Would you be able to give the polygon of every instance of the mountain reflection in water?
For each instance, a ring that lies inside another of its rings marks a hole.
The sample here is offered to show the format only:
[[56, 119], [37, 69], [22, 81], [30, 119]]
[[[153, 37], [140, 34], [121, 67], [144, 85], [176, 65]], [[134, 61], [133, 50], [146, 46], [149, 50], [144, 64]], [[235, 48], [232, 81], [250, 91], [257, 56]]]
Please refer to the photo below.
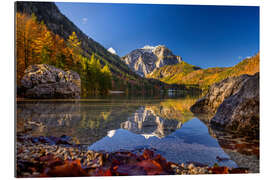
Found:
[[[232, 167], [240, 166], [237, 158], [244, 153], [242, 152], [233, 153], [227, 150], [224, 144], [224, 140], [223, 135], [216, 135], [208, 126], [198, 119], [194, 117], [189, 108], [196, 100], [196, 98], [183, 98], [181, 99], [96, 99], [66, 100], [46, 100], [42, 101], [30, 100], [17, 102], [17, 133], [28, 133], [34, 136], [60, 136], [64, 134], [72, 137], [76, 143], [89, 145], [89, 149], [95, 150], [116, 151], [121, 149], [126, 150], [137, 150], [145, 148], [150, 148], [154, 149], [170, 161], [178, 163], [185, 162], [198, 162], [211, 165], [215, 163]], [[218, 161], [217, 157], [234, 160]], [[224, 136], [228, 142], [229, 137]], [[253, 156], [252, 152], [248, 157]], [[239, 163], [243, 167], [245, 165]], [[233, 151], [238, 148], [233, 148]]]

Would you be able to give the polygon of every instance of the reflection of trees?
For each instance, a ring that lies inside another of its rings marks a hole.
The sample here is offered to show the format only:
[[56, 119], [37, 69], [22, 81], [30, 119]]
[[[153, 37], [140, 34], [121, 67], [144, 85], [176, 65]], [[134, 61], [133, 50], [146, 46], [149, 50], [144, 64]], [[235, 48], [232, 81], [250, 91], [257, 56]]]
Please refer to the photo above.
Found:
[[35, 136], [60, 136], [64, 134], [76, 138], [78, 143], [85, 144], [91, 144], [95, 142], [103, 137], [107, 135], [108, 130], [116, 129], [120, 129], [120, 123], [126, 120], [138, 107], [130, 108], [124, 108], [121, 106], [106, 106], [80, 102], [51, 102], [38, 101], [34, 102], [17, 102], [17, 133], [24, 133], [27, 131]]
[[189, 107], [195, 102], [195, 99], [169, 99], [171, 100], [166, 100], [154, 105], [149, 105], [143, 106], [136, 110], [136, 111], [132, 116], [128, 118], [128, 120], [121, 124], [121, 128], [129, 130], [135, 133], [144, 135], [145, 137], [156, 136], [160, 138], [164, 137], [170, 134], [176, 130], [176, 129], [180, 128], [182, 124], [189, 120], [193, 118], [193, 114], [189, 111]]
[[60, 134], [65, 133], [65, 127], [69, 127], [76, 126], [77, 122], [79, 122], [81, 117], [80, 112], [80, 104], [75, 102], [63, 103], [65, 102], [17, 102], [17, 132], [24, 132], [29, 130], [36, 135], [53, 135], [49, 133], [56, 131]]
[[152, 108], [157, 115], [165, 119], [174, 119], [182, 122], [183, 123], [193, 118], [194, 117], [190, 110], [189, 110], [192, 105], [196, 102], [197, 98], [187, 98], [183, 99], [169, 99], [161, 102], [159, 106], [153, 106]]
[[[133, 130], [134, 133], [143, 134], [153, 134], [159, 137], [163, 137], [171, 133], [182, 126], [181, 124], [192, 118], [192, 114], [188, 111], [191, 100], [167, 100], [160, 102], [160, 100], [135, 100], [113, 101], [106, 102], [63, 101], [41, 101], [17, 102], [17, 132], [28, 132], [35, 136], [60, 136], [64, 134], [76, 138], [76, 142], [83, 144], [91, 144], [97, 141], [107, 135], [108, 131], [123, 128]], [[133, 129], [136, 125], [137, 130]]]

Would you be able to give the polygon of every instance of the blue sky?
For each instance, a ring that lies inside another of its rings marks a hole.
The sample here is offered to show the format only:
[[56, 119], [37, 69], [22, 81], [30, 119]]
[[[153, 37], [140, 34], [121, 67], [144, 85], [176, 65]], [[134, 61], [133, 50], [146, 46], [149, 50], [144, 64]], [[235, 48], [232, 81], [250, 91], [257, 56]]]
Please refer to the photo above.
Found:
[[113, 47], [119, 56], [123, 56], [135, 49], [148, 45], [155, 46], [159, 44], [164, 45], [171, 49], [175, 55], [179, 55], [187, 62], [204, 68], [211, 67], [218, 67], [232, 66], [236, 64], [246, 57], [251, 56], [259, 51], [259, 7], [227, 6], [199, 6], [177, 5], [162, 5], [130, 4], [104, 4], [82, 3], [56, 3], [62, 13], [65, 15], [85, 33], [106, 48]]

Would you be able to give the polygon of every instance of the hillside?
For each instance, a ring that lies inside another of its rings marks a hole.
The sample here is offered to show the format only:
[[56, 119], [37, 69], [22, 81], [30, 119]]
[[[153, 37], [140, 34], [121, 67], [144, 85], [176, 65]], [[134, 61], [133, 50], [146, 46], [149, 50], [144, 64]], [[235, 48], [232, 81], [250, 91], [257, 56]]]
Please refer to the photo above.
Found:
[[16, 2], [16, 8], [17, 12], [18, 12], [30, 15], [35, 14], [39, 22], [43, 21], [46, 25], [49, 30], [63, 38], [66, 40], [74, 31], [78, 37], [79, 41], [81, 41], [81, 46], [84, 55], [90, 57], [91, 54], [94, 53], [99, 57], [101, 64], [109, 63], [112, 73], [119, 75], [124, 74], [129, 74], [132, 78], [137, 76], [131, 71], [129, 69], [124, 63], [122, 63], [119, 57], [109, 52], [101, 45], [90, 37], [83, 33], [76, 25], [63, 15], [55, 4], [56, 3], [44, 2]]
[[[74, 70], [80, 74], [82, 81], [82, 91], [88, 93], [89, 89], [97, 89], [95, 83], [90, 83], [96, 80], [92, 78], [93, 73], [89, 73], [86, 66], [90, 64], [90, 60], [95, 59], [95, 65], [100, 70], [107, 65], [106, 71], [110, 71], [112, 75], [112, 90], [120, 90], [128, 92], [133, 91], [137, 93], [144, 93], [147, 91], [159, 91], [160, 86], [168, 86], [158, 80], [151, 80], [140, 77], [134, 72], [116, 55], [111, 53], [101, 45], [85, 34], [67, 18], [63, 15], [55, 4], [50, 2], [16, 2], [16, 41], [17, 47], [16, 51], [17, 61], [17, 85], [19, 85], [25, 69], [30, 65], [38, 63], [46, 63], [61, 68]], [[40, 47], [39, 51], [36, 47]]]
[[149, 78], [159, 79], [162, 81], [167, 82], [175, 81], [173, 80], [177, 77], [183, 77], [188, 74], [196, 70], [198, 70], [202, 68], [192, 65], [189, 64], [184, 61], [181, 61], [181, 62], [175, 65], [167, 65], [154, 71], [148, 75], [146, 76]]
[[252, 75], [259, 71], [259, 53], [254, 56], [250, 58], [245, 59], [236, 65], [232, 67], [223, 68], [219, 67], [214, 68], [200, 69], [184, 62], [180, 63], [181, 64], [165, 66], [161, 68], [156, 70], [151, 74], [147, 77], [150, 78], [157, 79], [169, 84], [197, 84], [203, 89], [207, 89], [208, 86], [214, 83], [222, 80], [228, 77], [237, 76], [244, 74], [248, 74]]

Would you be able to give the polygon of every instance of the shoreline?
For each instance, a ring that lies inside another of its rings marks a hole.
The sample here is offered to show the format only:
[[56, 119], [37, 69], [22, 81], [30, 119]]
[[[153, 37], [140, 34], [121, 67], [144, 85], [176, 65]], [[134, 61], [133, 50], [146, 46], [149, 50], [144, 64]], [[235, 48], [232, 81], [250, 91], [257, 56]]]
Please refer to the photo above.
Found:
[[141, 152], [123, 151], [125, 150], [114, 152], [97, 152], [90, 150], [80, 145], [72, 144], [68, 136], [63, 136], [59, 138], [53, 137], [48, 138], [44, 137], [33, 137], [26, 135], [17, 135], [16, 150], [16, 177], [65, 177], [70, 176], [74, 177], [85, 176], [114, 176], [123, 175], [127, 176], [136, 175], [173, 175], [196, 174], [217, 174], [240, 173], [249, 173], [247, 169], [243, 168], [233, 168], [223, 167], [215, 165], [211, 167], [200, 163], [185, 163], [180, 164], [169, 162], [162, 156], [149, 149], [145, 149]]

